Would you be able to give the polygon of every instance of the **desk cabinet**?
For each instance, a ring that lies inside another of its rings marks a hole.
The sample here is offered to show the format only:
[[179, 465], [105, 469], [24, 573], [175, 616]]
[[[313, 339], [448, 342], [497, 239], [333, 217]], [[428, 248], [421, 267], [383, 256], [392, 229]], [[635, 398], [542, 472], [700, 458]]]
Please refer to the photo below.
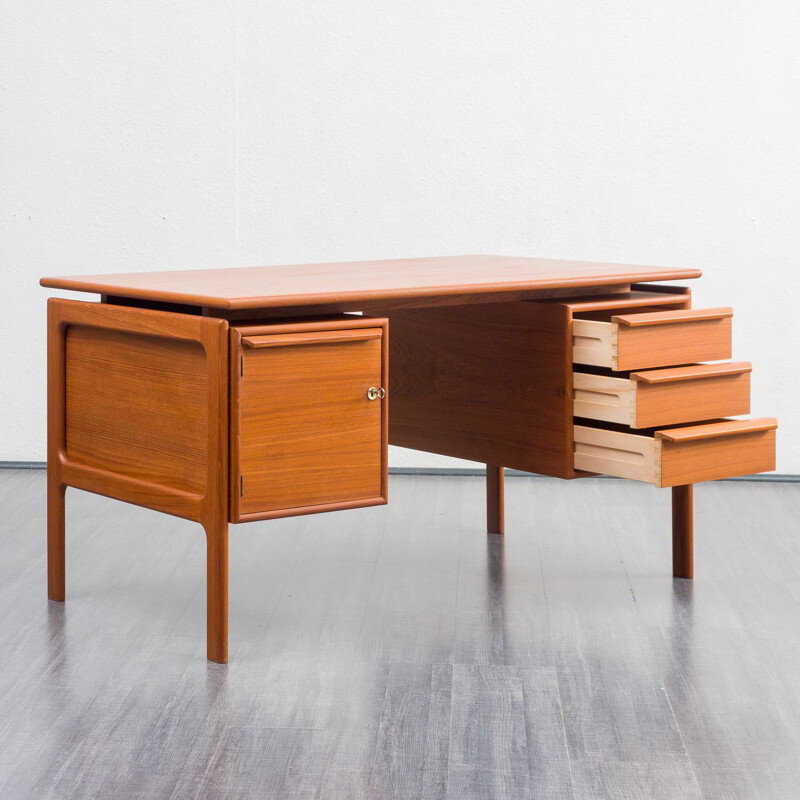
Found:
[[386, 503], [387, 495], [387, 473], [386, 320], [354, 317], [350, 319], [263, 326], [238, 326], [231, 329], [231, 522], [236, 522]]
[[53, 299], [49, 302], [48, 369], [48, 586], [51, 599], [64, 600], [64, 491], [69, 485], [200, 522], [205, 527], [208, 553], [208, 650], [211, 660], [227, 661], [227, 523], [386, 503], [387, 495], [387, 320], [344, 316], [299, 322], [231, 326], [223, 319], [151, 309]]
[[387, 491], [387, 320], [352, 316], [300, 322], [229, 326], [226, 321], [151, 310], [51, 299], [51, 361], [54, 407], [50, 423], [57, 428], [63, 412], [59, 463], [91, 490], [103, 476], [126, 486], [125, 500], [147, 506], [157, 497], [162, 511], [197, 519], [220, 480], [231, 489], [218, 499], [228, 520], [235, 522], [386, 503]]
[[725, 420], [721, 418], [750, 412], [750, 363], [694, 364], [701, 359], [725, 359], [731, 356], [731, 308], [691, 309], [688, 290], [673, 287], [641, 286], [616, 294], [506, 304], [388, 312], [391, 326], [391, 356], [398, 375], [407, 376], [391, 384], [393, 408], [390, 430], [392, 441], [407, 446], [563, 478], [600, 473], [671, 487], [775, 469], [775, 419]]

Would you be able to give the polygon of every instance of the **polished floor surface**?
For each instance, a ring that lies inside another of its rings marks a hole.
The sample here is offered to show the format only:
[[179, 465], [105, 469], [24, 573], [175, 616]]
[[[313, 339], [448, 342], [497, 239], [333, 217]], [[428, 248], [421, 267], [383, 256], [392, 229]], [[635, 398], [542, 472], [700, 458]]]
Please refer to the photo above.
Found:
[[68, 491], [67, 604], [48, 603], [45, 595], [44, 472], [2, 470], [0, 482], [0, 798], [209, 799], [501, 798], [727, 798], [800, 799], [800, 484], [723, 482], [696, 487], [696, 580], [670, 578], [669, 492], [613, 480], [507, 479], [507, 536], [486, 536], [481, 478], [393, 477], [390, 506], [231, 527], [230, 665], [206, 663], [204, 638], [204, 538], [195, 524], [72, 490]]

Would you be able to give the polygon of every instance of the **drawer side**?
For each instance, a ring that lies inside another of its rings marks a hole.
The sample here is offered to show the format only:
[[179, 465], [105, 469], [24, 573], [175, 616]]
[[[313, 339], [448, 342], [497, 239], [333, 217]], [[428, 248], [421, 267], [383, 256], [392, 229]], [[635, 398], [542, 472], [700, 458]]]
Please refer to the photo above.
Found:
[[630, 434], [586, 426], [576, 425], [574, 431], [574, 465], [576, 469], [651, 483], [656, 482], [655, 453], [655, 441], [649, 436]]
[[636, 418], [636, 386], [628, 379], [577, 372], [573, 372], [573, 412], [575, 416], [633, 426]]

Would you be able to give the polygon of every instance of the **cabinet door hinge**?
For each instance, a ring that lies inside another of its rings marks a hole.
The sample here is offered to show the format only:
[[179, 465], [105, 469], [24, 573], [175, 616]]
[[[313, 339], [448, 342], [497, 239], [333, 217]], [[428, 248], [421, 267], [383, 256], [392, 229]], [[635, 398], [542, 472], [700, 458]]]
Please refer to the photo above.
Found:
[[240, 496], [243, 496], [243, 476], [244, 475], [240, 476]]
[[241, 357], [240, 355], [240, 376], [243, 376], [244, 372], [243, 354]]

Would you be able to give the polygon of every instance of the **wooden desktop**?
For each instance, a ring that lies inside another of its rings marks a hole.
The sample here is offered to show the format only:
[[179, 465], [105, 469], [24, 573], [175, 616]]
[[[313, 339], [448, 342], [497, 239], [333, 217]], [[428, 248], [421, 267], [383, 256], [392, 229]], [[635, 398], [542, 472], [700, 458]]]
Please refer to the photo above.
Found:
[[100, 294], [100, 303], [50, 299], [48, 313], [48, 597], [65, 600], [65, 489], [70, 486], [200, 522], [207, 533], [207, 658], [226, 663], [228, 635], [228, 524], [387, 503], [388, 443], [468, 459], [487, 464], [487, 528], [491, 533], [503, 533], [503, 469], [508, 467], [567, 479], [602, 473], [672, 488], [673, 575], [692, 578], [692, 483], [775, 469], [775, 419], [729, 419], [749, 412], [750, 363], [731, 361], [731, 309], [692, 309], [689, 289], [650, 282], [700, 278], [701, 271], [492, 256], [460, 256], [404, 260], [43, 278], [42, 286]]

